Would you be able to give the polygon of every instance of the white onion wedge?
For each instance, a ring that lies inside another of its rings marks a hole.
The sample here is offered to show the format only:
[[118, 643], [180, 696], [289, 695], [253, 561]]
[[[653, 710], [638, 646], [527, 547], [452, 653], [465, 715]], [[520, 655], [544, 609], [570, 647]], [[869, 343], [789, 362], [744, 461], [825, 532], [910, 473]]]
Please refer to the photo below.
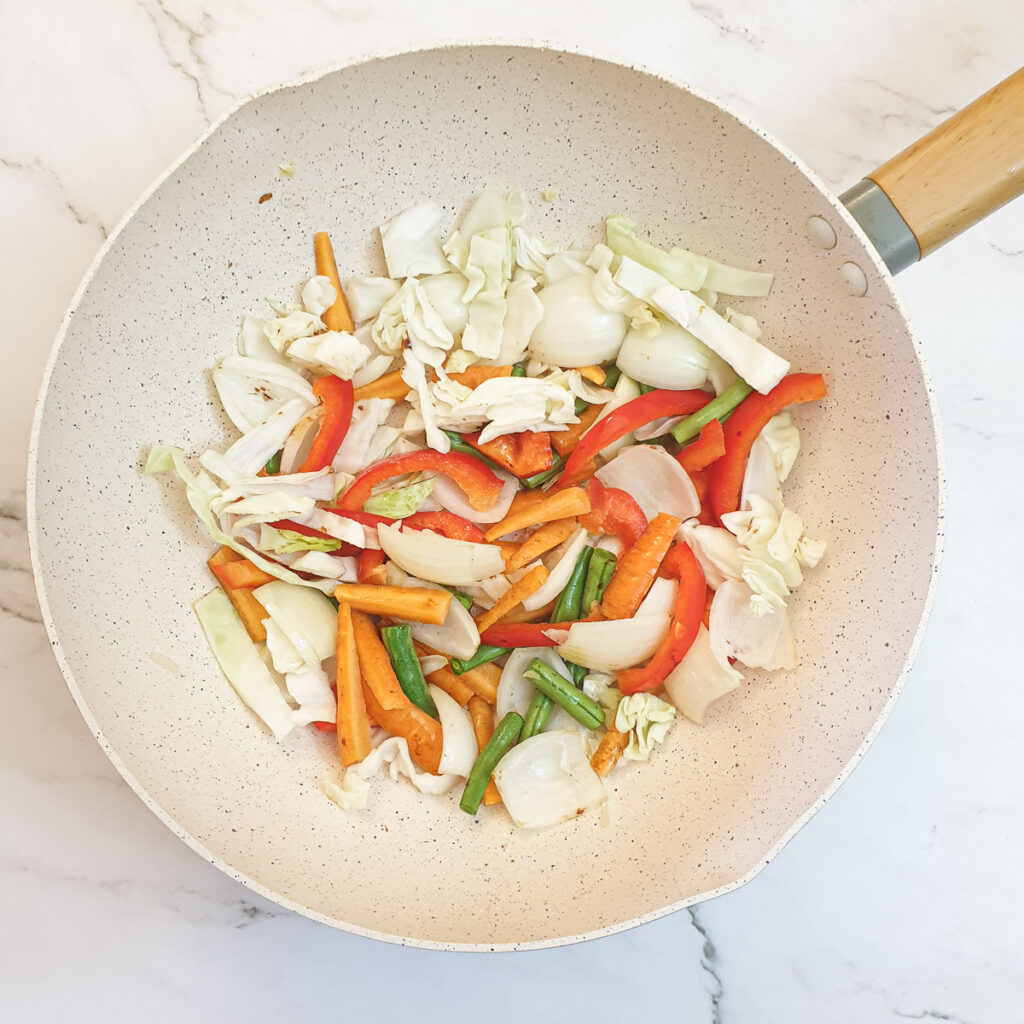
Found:
[[682, 660], [665, 679], [664, 684], [667, 695], [676, 708], [691, 721], [699, 725], [703, 725], [706, 712], [711, 703], [737, 687], [744, 677], [723, 658], [719, 658], [712, 649], [709, 631], [702, 624], [694, 642]]
[[450, 478], [442, 474], [432, 475], [434, 482], [432, 497], [445, 509], [471, 522], [478, 524], [489, 524], [496, 523], [504, 519], [519, 488], [519, 482], [514, 477], [501, 474], [504, 479], [502, 488], [491, 507], [483, 511], [473, 508], [462, 489]]
[[504, 562], [499, 548], [493, 545], [450, 539], [428, 531], [402, 531], [397, 525], [380, 525], [377, 532], [384, 552], [407, 572], [429, 581], [456, 586], [475, 584], [504, 570]]
[[700, 502], [693, 484], [687, 474], [675, 459], [662, 448], [648, 445], [637, 445], [625, 449], [594, 474], [607, 487], [621, 488], [631, 494], [649, 520], [659, 513], [666, 513], [684, 520], [698, 516], [700, 512]]
[[[498, 685], [495, 712], [496, 720], [500, 721], [508, 712], [515, 712], [525, 717], [535, 691], [534, 683], [524, 675], [532, 659], [537, 658], [564, 677], [570, 679], [570, 672], [562, 659], [551, 646], [531, 648], [518, 648], [509, 655], [502, 672]], [[549, 730], [567, 729], [576, 730], [579, 724], [563, 709], [557, 706], [553, 710], [547, 726]]]
[[523, 601], [523, 606], [526, 611], [532, 611], [542, 608], [551, 601], [556, 599], [568, 583], [580, 553], [586, 544], [588, 534], [586, 528], [580, 527], [557, 549], [549, 569], [549, 575], [543, 585]]
[[543, 828], [571, 819], [605, 801], [606, 795], [602, 782], [590, 766], [582, 733], [578, 731], [549, 731], [534, 736], [513, 747], [499, 762], [494, 772], [494, 780], [507, 810], [515, 823], [523, 828]]
[[671, 617], [665, 613], [655, 613], [626, 619], [572, 623], [566, 641], [556, 649], [563, 659], [597, 670], [612, 672], [640, 664], [652, 656], [667, 632]]
[[787, 610], [783, 609], [759, 616], [751, 608], [752, 591], [744, 581], [726, 580], [716, 591], [712, 602], [709, 621], [711, 647], [719, 658], [733, 657], [748, 667], [769, 669], [794, 668], [797, 663], [797, 653]]
[[[414, 640], [445, 655], [467, 659], [475, 653], [480, 641], [478, 628], [470, 612], [457, 600], [453, 599], [449, 604], [448, 612], [443, 623], [438, 625], [395, 619], [399, 623], [408, 622]], [[386, 582], [390, 586], [424, 587], [430, 589], [444, 590], [440, 585], [406, 574], [393, 561], [386, 565]], [[424, 675], [429, 672], [424, 667]]]
[[468, 777], [478, 753], [470, 713], [448, 694], [435, 685], [430, 685], [429, 690], [437, 709], [442, 731], [442, 751], [437, 772], [443, 775], [451, 774]]

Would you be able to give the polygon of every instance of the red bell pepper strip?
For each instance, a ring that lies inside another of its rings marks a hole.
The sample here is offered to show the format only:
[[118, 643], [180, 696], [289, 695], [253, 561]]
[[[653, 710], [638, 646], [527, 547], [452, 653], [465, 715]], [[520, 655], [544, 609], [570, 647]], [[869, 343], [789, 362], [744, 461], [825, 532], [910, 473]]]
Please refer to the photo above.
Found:
[[653, 691], [658, 688], [689, 650], [697, 635], [704, 615], [707, 589], [704, 574], [696, 557], [686, 543], [678, 543], [670, 550], [663, 561], [665, 573], [680, 580], [672, 619], [667, 633], [647, 665], [624, 670], [618, 674], [618, 687], [624, 695]]
[[314, 381], [312, 386], [314, 394], [319, 398], [323, 407], [323, 419], [306, 459], [296, 472], [314, 472], [325, 468], [331, 464], [347, 433], [351, 423], [354, 402], [352, 382], [328, 374]]
[[606, 487], [594, 476], [587, 484], [585, 489], [591, 503], [591, 511], [579, 517], [579, 523], [589, 531], [618, 537], [627, 549], [632, 547], [648, 526], [648, 520], [635, 499], [627, 492], [621, 489]]
[[337, 502], [340, 510], [360, 510], [376, 486], [391, 478], [415, 472], [426, 471], [440, 473], [450, 477], [465, 493], [473, 508], [484, 511], [493, 505], [503, 486], [503, 481], [475, 457], [455, 452], [442, 454], [431, 449], [391, 456], [378, 461], [358, 475]]
[[725, 454], [724, 428], [718, 419], [713, 419], [702, 428], [697, 439], [684, 447], [675, 458], [688, 474], [703, 470]]
[[689, 414], [706, 405], [713, 396], [701, 390], [680, 391], [655, 389], [624, 404], [596, 422], [582, 437], [570, 456], [559, 481], [560, 486], [574, 484], [591, 472], [590, 466], [595, 456], [604, 448], [641, 426], [660, 418]]
[[568, 630], [574, 622], [566, 622], [510, 623], [499, 623], [489, 627], [481, 633], [481, 645], [510, 648], [519, 647], [556, 647], [558, 642], [544, 635], [547, 630]]
[[401, 520], [403, 530], [407, 528], [432, 531], [448, 538], [479, 543], [485, 543], [485, 536], [480, 527], [457, 515], [446, 510], [417, 512]]
[[359, 555], [357, 569], [357, 578], [359, 583], [368, 584], [379, 584], [384, 582], [384, 572], [383, 567], [385, 559], [385, 553], [379, 549], [363, 549]]
[[553, 462], [550, 434], [546, 432], [523, 431], [500, 436], [482, 444], [479, 440], [479, 432], [462, 435], [467, 444], [488, 457], [520, 479], [551, 469]]
[[765, 395], [754, 392], [740, 403], [724, 425], [726, 453], [712, 465], [710, 472], [709, 497], [712, 510], [719, 517], [736, 510], [739, 506], [742, 484], [751, 447], [765, 425], [776, 415], [791, 404], [818, 400], [826, 396], [827, 390], [824, 378], [820, 374], [798, 373], [789, 375]]

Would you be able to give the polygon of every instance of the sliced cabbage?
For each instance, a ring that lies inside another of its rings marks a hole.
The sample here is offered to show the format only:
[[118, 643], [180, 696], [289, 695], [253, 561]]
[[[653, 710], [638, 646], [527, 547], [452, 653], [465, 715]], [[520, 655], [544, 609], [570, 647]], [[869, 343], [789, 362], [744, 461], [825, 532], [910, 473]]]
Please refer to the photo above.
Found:
[[367, 513], [398, 519], [411, 515], [419, 509], [430, 495], [434, 487], [435, 479], [426, 479], [399, 487], [371, 496], [364, 504], [363, 508]]
[[494, 772], [494, 780], [506, 808], [515, 823], [523, 828], [543, 828], [574, 818], [605, 801], [606, 795], [602, 782], [590, 766], [582, 732], [565, 730], [544, 732], [527, 739], [511, 749], [499, 762]]
[[440, 227], [444, 212], [436, 202], [425, 202], [409, 208], [387, 220], [379, 229], [389, 276], [398, 279], [446, 272], [449, 268], [440, 244]]
[[661, 447], [646, 445], [636, 445], [622, 450], [608, 463], [596, 471], [595, 476], [607, 487], [619, 488], [631, 494], [649, 520], [661, 512], [685, 520], [699, 516], [700, 502], [692, 482], [678, 462]]
[[437, 417], [426, 375], [425, 364], [410, 350], [405, 350], [404, 355], [404, 367], [402, 371], [402, 378], [414, 394], [412, 400], [414, 407], [421, 416], [427, 444], [436, 451], [446, 454], [450, 451], [451, 443], [449, 438], [438, 425]]
[[377, 530], [381, 545], [387, 555], [408, 573], [433, 582], [457, 586], [473, 584], [504, 571], [504, 562], [499, 548], [493, 545], [450, 539], [428, 531], [402, 530], [397, 525], [380, 525]]
[[742, 682], [742, 674], [731, 666], [725, 657], [718, 656], [712, 648], [710, 634], [702, 623], [696, 638], [685, 656], [666, 678], [664, 682], [665, 691], [672, 702], [688, 719], [699, 725], [703, 725], [707, 709], [715, 700], [734, 689]]
[[286, 529], [276, 530], [278, 537], [272, 549], [275, 553], [282, 554], [305, 551], [316, 551], [327, 552], [338, 550], [341, 546], [341, 541], [334, 538], [310, 536]]
[[419, 283], [430, 305], [441, 319], [446, 329], [453, 335], [460, 335], [464, 332], [467, 322], [468, 310], [463, 298], [468, 285], [466, 278], [459, 272], [451, 272], [424, 277]]
[[[357, 474], [386, 453], [386, 444], [381, 448], [377, 435], [379, 430], [386, 422], [395, 404], [391, 399], [369, 398], [355, 403], [349, 428], [332, 462], [332, 468], [341, 472]], [[399, 433], [388, 428], [386, 435], [392, 441]], [[380, 454], [375, 453], [380, 448]]]
[[351, 277], [346, 282], [344, 288], [347, 303], [354, 321], [358, 323], [376, 319], [384, 305], [392, 299], [399, 290], [400, 283], [387, 277]]
[[624, 696], [618, 701], [615, 718], [615, 730], [629, 735], [628, 743], [622, 755], [626, 760], [647, 761], [655, 745], [663, 743], [675, 720], [675, 708], [650, 692]]
[[623, 215], [614, 215], [606, 218], [606, 233], [608, 246], [616, 253], [629, 257], [655, 271], [679, 288], [695, 291], [703, 287], [733, 295], [763, 297], [769, 293], [773, 279], [773, 274], [756, 271], [748, 271], [724, 265], [684, 249], [674, 248], [667, 252], [638, 237], [635, 222]]
[[543, 316], [534, 329], [528, 347], [530, 354], [546, 363], [563, 367], [578, 367], [605, 362], [616, 358], [630, 323], [623, 314], [605, 309], [596, 299], [594, 293], [594, 272], [585, 267], [582, 273], [567, 276], [544, 287], [537, 296], [543, 308]]
[[290, 707], [225, 593], [219, 587], [194, 603], [194, 608], [211, 649], [223, 672], [241, 699], [270, 729], [276, 739], [281, 740], [291, 732], [297, 724]]
[[762, 430], [759, 439], [763, 441], [771, 451], [779, 482], [786, 480], [792, 469], [800, 450], [800, 437], [798, 428], [793, 424], [792, 417], [787, 410], [770, 419]]
[[322, 373], [330, 373], [344, 380], [351, 380], [360, 369], [365, 366], [371, 356], [371, 351], [351, 333], [338, 331], [325, 331], [309, 337], [300, 339], [290, 344], [287, 351], [288, 357], [304, 367]]
[[307, 280], [301, 289], [300, 300], [305, 310], [316, 317], [321, 317], [323, 313], [333, 305], [337, 299], [337, 293], [330, 279], [322, 275], [315, 275]]
[[689, 519], [683, 523], [680, 533], [681, 538], [689, 545], [701, 566], [708, 586], [715, 590], [727, 579], [739, 580], [744, 572], [740, 546], [735, 536], [724, 528], [702, 524], [696, 519]]
[[312, 722], [335, 721], [337, 713], [337, 701], [330, 684], [327, 674], [321, 666], [304, 665], [296, 671], [285, 674], [285, 684], [291, 697], [299, 707], [292, 715], [298, 725], [306, 725]]
[[485, 360], [497, 365], [506, 365], [517, 363], [526, 352], [532, 335], [543, 316], [544, 308], [535, 291], [536, 283], [528, 274], [511, 281], [506, 294], [506, 311], [503, 323], [500, 348], [493, 360]]
[[308, 406], [302, 399], [296, 398], [285, 402], [263, 422], [249, 430], [223, 453], [223, 459], [243, 477], [254, 477], [265, 466], [266, 462], [282, 448], [292, 430], [307, 412]]

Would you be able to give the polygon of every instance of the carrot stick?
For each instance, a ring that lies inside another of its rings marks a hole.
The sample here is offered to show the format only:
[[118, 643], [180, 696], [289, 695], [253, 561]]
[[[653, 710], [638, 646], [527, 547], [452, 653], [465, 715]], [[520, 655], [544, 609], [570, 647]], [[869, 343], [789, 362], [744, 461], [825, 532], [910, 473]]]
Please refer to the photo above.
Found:
[[592, 769], [598, 776], [607, 776], [615, 766], [629, 741], [629, 734], [620, 732], [613, 727], [606, 732], [592, 756], [590, 763]]
[[259, 568], [247, 559], [241, 557], [214, 565], [211, 558], [210, 567], [220, 582], [222, 586], [243, 589], [252, 589], [275, 580], [277, 578]]
[[680, 518], [661, 513], [652, 519], [633, 547], [624, 552], [606, 589], [600, 607], [602, 615], [609, 619], [629, 618], [634, 614], [650, 588], [681, 524]]
[[334, 590], [334, 596], [339, 602], [348, 604], [358, 611], [437, 625], [441, 625], [445, 620], [453, 596], [447, 591], [416, 587], [399, 587], [356, 584], [341, 584]]
[[550, 436], [552, 444], [558, 453], [563, 456], [568, 456], [582, 435], [593, 425], [604, 406], [592, 403], [580, 416], [580, 422], [575, 424], [569, 424], [568, 429], [563, 431], [552, 431]]
[[[471, 718], [475, 737], [478, 749], [478, 753], [483, 750], [493, 733], [494, 729], [494, 715], [491, 706], [477, 696], [473, 696], [467, 705]], [[483, 799], [484, 805], [491, 805], [502, 802], [492, 777], [488, 782]]]
[[338, 700], [336, 725], [338, 753], [342, 764], [347, 767], [363, 760], [371, 751], [370, 727], [360, 674], [351, 606], [341, 603], [338, 610], [336, 687]]
[[394, 371], [383, 375], [374, 381], [360, 386], [354, 389], [354, 402], [373, 398], [391, 399], [402, 402], [412, 389], [402, 380], [401, 371]]
[[334, 304], [322, 314], [322, 320], [329, 330], [349, 332], [354, 331], [354, 324], [341, 286], [331, 242], [327, 232], [317, 232], [314, 236], [314, 254], [317, 274], [328, 277], [335, 289], [337, 297]]
[[511, 585], [507, 591], [500, 597], [490, 609], [484, 612], [475, 620], [479, 631], [482, 632], [500, 620], [513, 608], [520, 604], [528, 597], [539, 589], [548, 578], [548, 570], [542, 565], [538, 565], [525, 574], [521, 579]]
[[573, 533], [579, 524], [574, 516], [565, 519], [555, 520], [540, 527], [518, 547], [514, 554], [506, 559], [506, 571], [513, 571], [523, 567], [564, 541]]
[[500, 377], [510, 377], [512, 370], [512, 365], [496, 366], [486, 366], [474, 365], [461, 372], [449, 374], [450, 379], [458, 382], [472, 389], [487, 380]]
[[[222, 583], [222, 587], [242, 621], [251, 639], [256, 643], [266, 642], [266, 630], [262, 622], [269, 617], [267, 611], [254, 596], [251, 589], [239, 588]], [[243, 556], [224, 545], [207, 562], [216, 577], [218, 566], [234, 563], [243, 560]]]
[[489, 704], [494, 705], [496, 701], [498, 684], [503, 670], [493, 663], [486, 663], [462, 674], [459, 678], [471, 687], [474, 693]]
[[587, 365], [589, 366], [578, 367], [578, 372], [586, 379], [598, 385], [602, 385], [606, 378], [606, 371], [601, 367], [597, 365]]
[[458, 702], [461, 706], [465, 707], [470, 699], [475, 695], [473, 689], [458, 676], [454, 674], [448, 666], [444, 666], [425, 676], [427, 682], [438, 687]]
[[440, 724], [411, 702], [402, 690], [378, 631], [371, 618], [364, 613], [350, 609], [366, 707], [377, 723], [388, 732], [406, 739], [411, 757], [423, 770], [437, 774], [442, 748], [442, 734]]
[[490, 527], [485, 533], [486, 540], [491, 541], [518, 530], [550, 521], [588, 513], [591, 509], [590, 501], [585, 491], [577, 486], [549, 493], [541, 500], [517, 512], [512, 512], [504, 519]]

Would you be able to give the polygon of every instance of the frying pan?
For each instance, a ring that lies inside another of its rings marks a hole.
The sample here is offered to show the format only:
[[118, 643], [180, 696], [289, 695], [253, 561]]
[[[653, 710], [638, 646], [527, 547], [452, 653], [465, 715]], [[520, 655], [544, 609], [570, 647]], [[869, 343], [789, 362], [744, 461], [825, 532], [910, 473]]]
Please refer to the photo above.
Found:
[[[30, 538], [41, 606], [58, 661], [85, 719], [115, 766], [151, 809], [200, 855], [265, 896], [327, 924], [389, 941], [471, 950], [551, 946], [618, 931], [734, 888], [755, 875], [835, 790], [872, 742], [895, 700], [920, 641], [936, 580], [943, 516], [942, 460], [929, 377], [889, 276], [1022, 189], [1024, 77], [1020, 72], [848, 193], [849, 212], [798, 159], [734, 113], [664, 76], [585, 56], [533, 47], [466, 45], [368, 59], [256, 96], [223, 118], [142, 198], [111, 238], [79, 288], [52, 353], [36, 414], [29, 473]], [[827, 558], [791, 601], [802, 664], [790, 673], [749, 673], [743, 686], [717, 703], [703, 729], [680, 720], [654, 761], [612, 775], [608, 810], [544, 832], [517, 832], [499, 810], [472, 820], [450, 798], [426, 799], [407, 786], [378, 779], [365, 814], [343, 814], [324, 797], [318, 783], [334, 771], [331, 739], [308, 731], [278, 746], [235, 698], [200, 637], [190, 604], [212, 585], [203, 565], [211, 547], [177, 486], [139, 474], [149, 442], [177, 442], [193, 453], [230, 436], [205, 371], [233, 346], [238, 317], [309, 272], [313, 231], [330, 229], [344, 274], [381, 268], [371, 228], [413, 201], [435, 197], [453, 221], [468, 197], [494, 184], [558, 190], [554, 203], [536, 203], [531, 228], [552, 241], [594, 243], [604, 215], [623, 211], [642, 223], [657, 244], [680, 244], [735, 264], [772, 269], [777, 277], [771, 296], [744, 307], [760, 317], [767, 342], [800, 369], [825, 373], [831, 393], [818, 407], [798, 409], [804, 447], [786, 499], [829, 544]], [[295, 177], [277, 180], [275, 169], [291, 158]]]

